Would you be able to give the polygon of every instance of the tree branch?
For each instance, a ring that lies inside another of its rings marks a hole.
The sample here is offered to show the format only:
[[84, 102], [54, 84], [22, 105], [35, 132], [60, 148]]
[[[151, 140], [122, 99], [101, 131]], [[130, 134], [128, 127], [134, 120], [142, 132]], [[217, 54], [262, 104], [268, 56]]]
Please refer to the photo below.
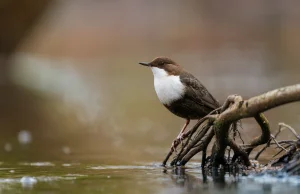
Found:
[[[212, 161], [213, 167], [225, 163], [224, 157], [226, 148], [228, 146], [235, 151], [234, 158], [241, 157], [246, 165], [250, 165], [248, 154], [257, 146], [270, 142], [271, 133], [268, 121], [262, 113], [268, 110], [284, 104], [293, 102], [300, 101], [300, 84], [293, 85], [281, 88], [253, 97], [247, 100], [243, 100], [241, 96], [235, 95], [229, 96], [223, 105], [219, 108], [221, 112], [210, 116], [214, 118], [214, 122], [210, 124], [206, 130], [200, 132], [198, 137], [191, 141], [188, 140], [175, 161], [183, 165], [191, 159], [197, 152], [203, 151], [202, 161], [206, 156], [206, 149], [214, 135], [216, 139], [212, 155]], [[262, 134], [251, 141], [247, 146], [241, 147], [237, 145], [229, 136], [230, 125], [244, 118], [248, 118], [253, 116], [261, 128]], [[191, 135], [197, 130], [201, 123], [199, 121], [194, 128], [190, 131], [189, 138], [190, 140]], [[209, 126], [212, 126], [213, 130], [208, 133]], [[164, 165], [169, 157], [168, 155], [164, 163]], [[207, 136], [204, 135], [208, 132]]]

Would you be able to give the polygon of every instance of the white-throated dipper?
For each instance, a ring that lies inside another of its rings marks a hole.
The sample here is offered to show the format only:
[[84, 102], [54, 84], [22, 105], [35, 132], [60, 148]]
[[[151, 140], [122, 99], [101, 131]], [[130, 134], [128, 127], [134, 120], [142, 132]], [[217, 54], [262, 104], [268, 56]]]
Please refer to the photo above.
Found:
[[[183, 70], [181, 66], [172, 60], [168, 58], [164, 57], [159, 57], [150, 62], [140, 62], [139, 64], [150, 67], [153, 73], [154, 77], [154, 85], [156, 93], [161, 103], [170, 111], [174, 114], [178, 116], [186, 119], [186, 122], [182, 129], [177, 137], [177, 140], [182, 141], [182, 136], [191, 119], [200, 119], [219, 107], [219, 104], [203, 85], [202, 85], [200, 81], [191, 74]], [[174, 143], [173, 141], [172, 148], [173, 147]]]

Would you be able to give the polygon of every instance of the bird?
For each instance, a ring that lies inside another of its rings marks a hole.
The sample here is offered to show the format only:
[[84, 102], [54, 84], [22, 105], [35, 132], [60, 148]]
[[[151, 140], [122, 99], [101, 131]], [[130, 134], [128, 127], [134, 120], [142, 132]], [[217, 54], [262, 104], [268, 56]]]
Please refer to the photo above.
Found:
[[184, 70], [181, 65], [180, 65], [171, 59], [167, 57], [158, 57], [149, 62], [139, 62], [139, 64], [151, 68], [154, 78], [154, 88], [156, 92], [158, 98], [161, 103], [171, 112], [177, 116], [185, 119], [186, 121], [177, 137], [172, 144], [172, 148], [175, 152], [176, 150], [174, 146], [175, 141], [182, 141], [184, 133], [191, 120], [201, 119], [212, 111], [220, 107], [219, 102], [213, 97], [202, 83], [194, 76], [190, 73]]

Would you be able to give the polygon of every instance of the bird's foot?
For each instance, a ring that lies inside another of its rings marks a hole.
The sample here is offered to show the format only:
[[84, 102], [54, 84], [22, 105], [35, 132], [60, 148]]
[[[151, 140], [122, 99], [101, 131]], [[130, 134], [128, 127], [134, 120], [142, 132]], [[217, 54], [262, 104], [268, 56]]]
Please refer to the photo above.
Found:
[[177, 141], [182, 144], [183, 147], [183, 139], [184, 141], [183, 135], [185, 134], [182, 133], [178, 135], [176, 141]]
[[177, 136], [177, 142], [178, 140], [181, 144], [182, 143], [184, 138], [183, 137], [184, 133], [182, 133]]
[[177, 152], [176, 147], [178, 144], [182, 143], [183, 145], [183, 141], [184, 137], [183, 139], [183, 134], [179, 134], [175, 140], [173, 141], [171, 149], [176, 152]]
[[171, 147], [172, 151], [177, 153], [176, 146], [174, 145], [177, 145], [177, 141], [179, 140], [175, 139], [172, 144]]

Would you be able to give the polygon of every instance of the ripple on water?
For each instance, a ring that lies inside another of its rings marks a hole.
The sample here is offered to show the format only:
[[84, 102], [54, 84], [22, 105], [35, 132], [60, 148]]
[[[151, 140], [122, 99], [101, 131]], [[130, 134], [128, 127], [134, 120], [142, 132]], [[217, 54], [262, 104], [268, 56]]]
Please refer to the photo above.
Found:
[[67, 167], [73, 166], [71, 164], [65, 163], [66, 164], [62, 164], [62, 166]]
[[252, 180], [258, 183], [264, 184], [268, 184], [285, 183], [290, 183], [294, 185], [299, 185], [300, 187], [300, 176], [291, 176], [287, 174], [283, 173], [281, 174], [276, 176], [276, 175], [267, 174], [259, 175], [249, 175], [247, 178]]
[[2, 178], [4, 179], [0, 179], [0, 183], [17, 183], [21, 180], [18, 179], [8, 178]]
[[108, 170], [112, 169], [116, 170], [114, 169], [121, 170], [131, 170], [142, 169], [146, 169], [150, 170], [152, 169], [156, 169], [156, 167], [152, 166], [142, 166], [126, 165], [103, 165], [99, 166], [91, 166], [87, 167], [87, 169], [98, 170]]
[[77, 179], [77, 177], [87, 176], [88, 175], [72, 174], [68, 174], [64, 176], [24, 176], [20, 178], [5, 178], [1, 179], [0, 177], [0, 187], [7, 186], [13, 184], [21, 184], [23, 188], [31, 188], [36, 184], [39, 182], [51, 182], [63, 180], [73, 180]]
[[[148, 170], [152, 170], [156, 169], [167, 168], [161, 165], [163, 164], [160, 162], [155, 162], [153, 163], [137, 163], [137, 165], [105, 165], [93, 166], [89, 166], [85, 169], [100, 170], [111, 170], [109, 169], [118, 170], [144, 170], [142, 169]], [[190, 165], [187, 166], [190, 168], [199, 167], [200, 164], [198, 163], [193, 163]], [[172, 167], [166, 167], [169, 168], [174, 168]]]
[[35, 177], [25, 176], [20, 179], [20, 183], [22, 184], [22, 187], [31, 187], [35, 184], [37, 183], [37, 179]]
[[50, 162], [31, 162], [33, 163], [25, 162], [21, 162], [23, 163], [19, 163], [19, 165], [28, 166], [55, 166], [55, 164]]
[[77, 174], [67, 174], [64, 176], [69, 177], [76, 177], [74, 178], [79, 177], [85, 177], [89, 175]]

